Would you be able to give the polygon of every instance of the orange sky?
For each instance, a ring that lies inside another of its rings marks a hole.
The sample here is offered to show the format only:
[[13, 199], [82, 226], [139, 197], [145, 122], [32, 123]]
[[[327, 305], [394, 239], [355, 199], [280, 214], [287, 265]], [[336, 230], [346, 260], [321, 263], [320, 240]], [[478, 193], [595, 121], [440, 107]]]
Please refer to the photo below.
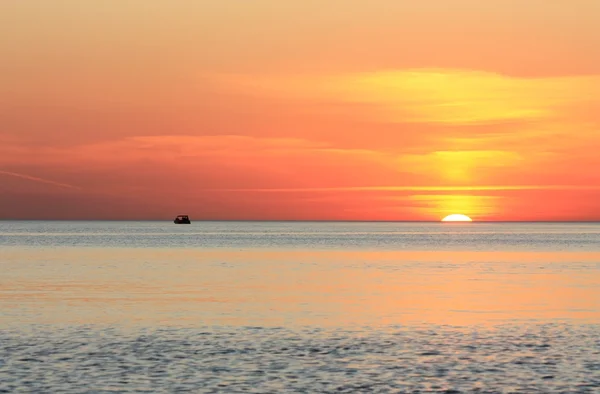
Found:
[[0, 1], [0, 218], [79, 218], [120, 219], [169, 218], [183, 212], [197, 219], [435, 220], [451, 213], [467, 214], [476, 220], [600, 220], [600, 71], [600, 0], [493, 0], [255, 0], [251, 1], [177, 0], [107, 0], [99, 2], [59, 1]]

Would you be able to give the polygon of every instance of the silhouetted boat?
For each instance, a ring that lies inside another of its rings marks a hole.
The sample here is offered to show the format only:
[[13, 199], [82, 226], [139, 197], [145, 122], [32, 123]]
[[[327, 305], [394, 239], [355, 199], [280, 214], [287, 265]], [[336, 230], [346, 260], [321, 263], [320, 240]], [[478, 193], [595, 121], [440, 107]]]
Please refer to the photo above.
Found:
[[174, 223], [177, 224], [191, 224], [191, 222], [188, 216], [189, 215], [179, 215], [175, 218]]

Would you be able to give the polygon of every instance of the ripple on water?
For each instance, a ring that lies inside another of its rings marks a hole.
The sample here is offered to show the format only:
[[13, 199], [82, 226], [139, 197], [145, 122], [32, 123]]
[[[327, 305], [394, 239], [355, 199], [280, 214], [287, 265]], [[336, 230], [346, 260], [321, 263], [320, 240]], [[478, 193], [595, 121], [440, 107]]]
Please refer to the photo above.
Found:
[[368, 329], [351, 331], [315, 329], [290, 330], [253, 327], [249, 328], [149, 329], [123, 331], [90, 327], [75, 327], [58, 330], [43, 327], [25, 332], [5, 331], [0, 334], [0, 392], [30, 391], [39, 392], [239, 392], [273, 392], [292, 391], [325, 392], [502, 392], [539, 393], [566, 392], [589, 393], [600, 392], [600, 328], [596, 326], [549, 325], [523, 327], [511, 326], [476, 330], [445, 327]]

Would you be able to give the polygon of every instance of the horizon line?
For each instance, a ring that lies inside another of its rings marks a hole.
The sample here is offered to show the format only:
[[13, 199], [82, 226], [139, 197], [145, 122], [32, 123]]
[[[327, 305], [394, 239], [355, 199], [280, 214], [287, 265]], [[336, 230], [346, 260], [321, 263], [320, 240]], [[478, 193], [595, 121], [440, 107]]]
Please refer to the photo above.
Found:
[[[441, 220], [360, 220], [312, 219], [194, 219], [191, 223], [202, 222], [295, 222], [318, 223], [426, 223], [459, 224], [496, 223], [600, 223], [600, 219], [580, 220], [477, 220], [467, 221], [445, 222]], [[91, 219], [87, 218], [75, 219], [38, 219], [0, 218], [0, 221], [49, 221], [66, 222], [73, 221], [122, 222], [172, 222], [172, 219]]]

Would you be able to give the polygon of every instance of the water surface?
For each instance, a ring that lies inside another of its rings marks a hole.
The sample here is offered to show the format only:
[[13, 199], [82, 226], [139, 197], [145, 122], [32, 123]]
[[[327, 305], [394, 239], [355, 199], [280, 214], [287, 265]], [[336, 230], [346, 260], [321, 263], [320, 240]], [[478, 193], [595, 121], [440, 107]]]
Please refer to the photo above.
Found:
[[0, 390], [54, 392], [118, 391], [263, 392], [301, 391], [316, 392], [452, 392], [486, 392], [600, 392], [600, 264], [600, 224], [375, 223], [195, 222], [188, 226], [161, 222], [32, 222], [0, 221]]

